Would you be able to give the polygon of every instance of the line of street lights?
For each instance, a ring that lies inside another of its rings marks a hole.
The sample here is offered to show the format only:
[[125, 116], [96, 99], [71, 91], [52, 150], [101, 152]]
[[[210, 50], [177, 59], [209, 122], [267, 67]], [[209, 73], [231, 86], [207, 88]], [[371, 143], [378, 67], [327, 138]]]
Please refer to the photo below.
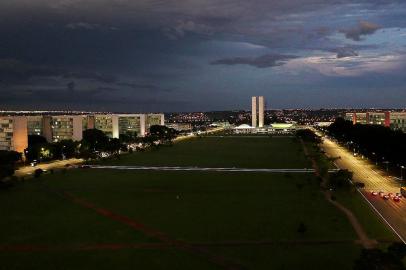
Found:
[[[358, 146], [353, 142], [351, 141], [346, 143], [349, 148], [353, 150], [354, 156], [355, 156], [358, 154], [357, 151]], [[388, 173], [389, 169], [389, 163], [391, 163], [387, 160], [385, 160], [385, 157], [382, 157], [382, 163], [386, 164], [386, 170]], [[374, 157], [375, 161], [375, 165], [378, 166], [378, 158], [375, 152], [372, 152], [372, 154]], [[403, 169], [405, 169], [406, 167], [402, 165], [400, 166], [401, 174], [400, 180], [403, 181]], [[401, 185], [402, 187], [402, 183], [401, 181]]]

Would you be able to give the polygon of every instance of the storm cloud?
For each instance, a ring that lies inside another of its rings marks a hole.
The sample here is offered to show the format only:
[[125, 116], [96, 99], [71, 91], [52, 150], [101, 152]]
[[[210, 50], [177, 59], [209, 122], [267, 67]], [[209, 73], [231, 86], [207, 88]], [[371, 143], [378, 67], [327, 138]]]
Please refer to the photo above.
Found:
[[267, 68], [272, 67], [279, 66], [283, 65], [287, 61], [291, 59], [297, 58], [297, 56], [291, 55], [268, 54], [267, 55], [263, 55], [258, 57], [238, 57], [219, 59], [211, 62], [212, 65], [248, 65], [253, 66], [259, 68]]
[[[334, 107], [351, 105], [346, 95], [370, 96], [365, 106], [377, 106], [383, 103], [380, 95], [372, 96], [371, 88], [379, 85], [386, 94], [384, 105], [390, 108], [406, 97], [404, 71], [406, 50], [406, 3], [402, 0], [343, 0], [337, 1], [315, 0], [198, 0], [192, 1], [170, 0], [165, 1], [143, 0], [134, 1], [114, 0], [37, 0], [0, 1], [0, 32], [2, 39], [0, 46], [0, 108], [16, 108], [73, 107], [77, 108], [91, 104], [94, 109], [138, 111], [169, 111], [240, 109], [248, 106], [248, 100], [252, 93], [275, 97], [268, 103], [274, 107]], [[378, 77], [389, 84], [385, 87], [370, 81]], [[349, 83], [352, 87], [348, 93]]]
[[344, 29], [340, 30], [343, 34], [344, 33], [347, 38], [356, 41], [360, 41], [362, 36], [369, 35], [370, 35], [376, 32], [380, 27], [380, 26], [374, 23], [366, 21], [360, 21], [358, 25], [354, 27], [348, 29]]
[[348, 47], [344, 47], [342, 48], [338, 48], [334, 50], [333, 51], [337, 53], [337, 58], [342, 58], [358, 56], [359, 54], [352, 48]]

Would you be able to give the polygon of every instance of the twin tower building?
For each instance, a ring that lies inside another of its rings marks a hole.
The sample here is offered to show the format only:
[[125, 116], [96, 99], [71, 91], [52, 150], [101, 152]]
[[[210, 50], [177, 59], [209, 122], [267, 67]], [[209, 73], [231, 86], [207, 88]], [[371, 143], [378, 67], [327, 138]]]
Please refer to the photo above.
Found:
[[257, 127], [261, 128], [264, 127], [264, 106], [265, 108], [264, 97], [262, 96], [253, 96], [252, 99], [252, 127], [256, 128]]

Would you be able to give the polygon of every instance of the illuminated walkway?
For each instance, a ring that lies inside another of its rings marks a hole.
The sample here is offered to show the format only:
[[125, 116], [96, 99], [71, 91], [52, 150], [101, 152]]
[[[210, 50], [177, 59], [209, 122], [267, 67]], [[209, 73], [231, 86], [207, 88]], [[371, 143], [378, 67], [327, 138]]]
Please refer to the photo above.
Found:
[[[143, 170], [166, 171], [204, 171], [227, 172], [254, 172], [277, 173], [314, 173], [314, 169], [307, 168], [301, 169], [281, 169], [259, 168], [246, 168], [224, 167], [190, 167], [184, 166], [186, 167], [180, 166], [125, 166], [93, 165], [89, 165], [89, 168], [96, 169], [105, 169], [128, 170]], [[328, 172], [333, 172], [337, 171], [337, 169], [333, 169]]]
[[80, 164], [84, 161], [83, 159], [79, 159], [71, 158], [73, 159], [62, 160], [58, 160], [45, 163], [40, 163], [36, 166], [34, 167], [30, 166], [26, 166], [20, 167], [17, 171], [16, 169], [15, 175], [19, 177], [33, 174], [36, 169], [49, 170], [54, 169], [58, 169], [63, 168], [67, 166]]

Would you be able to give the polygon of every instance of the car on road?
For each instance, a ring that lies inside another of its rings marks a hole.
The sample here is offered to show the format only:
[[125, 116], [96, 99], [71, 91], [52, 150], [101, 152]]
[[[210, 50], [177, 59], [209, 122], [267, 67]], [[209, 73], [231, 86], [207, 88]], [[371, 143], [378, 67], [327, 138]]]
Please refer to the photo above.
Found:
[[394, 198], [395, 196], [395, 194], [393, 193], [389, 193], [387, 194], [390, 198]]
[[376, 196], [378, 195], [378, 192], [374, 191], [371, 191], [371, 195]]
[[398, 202], [400, 201], [400, 197], [396, 196], [393, 198], [393, 201]]
[[385, 195], [384, 191], [379, 191], [378, 194], [381, 198], [382, 197]]
[[401, 198], [402, 196], [402, 194], [401, 193], [397, 193], [395, 194], [397, 198], [398, 197]]
[[385, 201], [386, 200], [390, 199], [390, 196], [386, 194], [387, 195], [383, 195], [382, 197]]

